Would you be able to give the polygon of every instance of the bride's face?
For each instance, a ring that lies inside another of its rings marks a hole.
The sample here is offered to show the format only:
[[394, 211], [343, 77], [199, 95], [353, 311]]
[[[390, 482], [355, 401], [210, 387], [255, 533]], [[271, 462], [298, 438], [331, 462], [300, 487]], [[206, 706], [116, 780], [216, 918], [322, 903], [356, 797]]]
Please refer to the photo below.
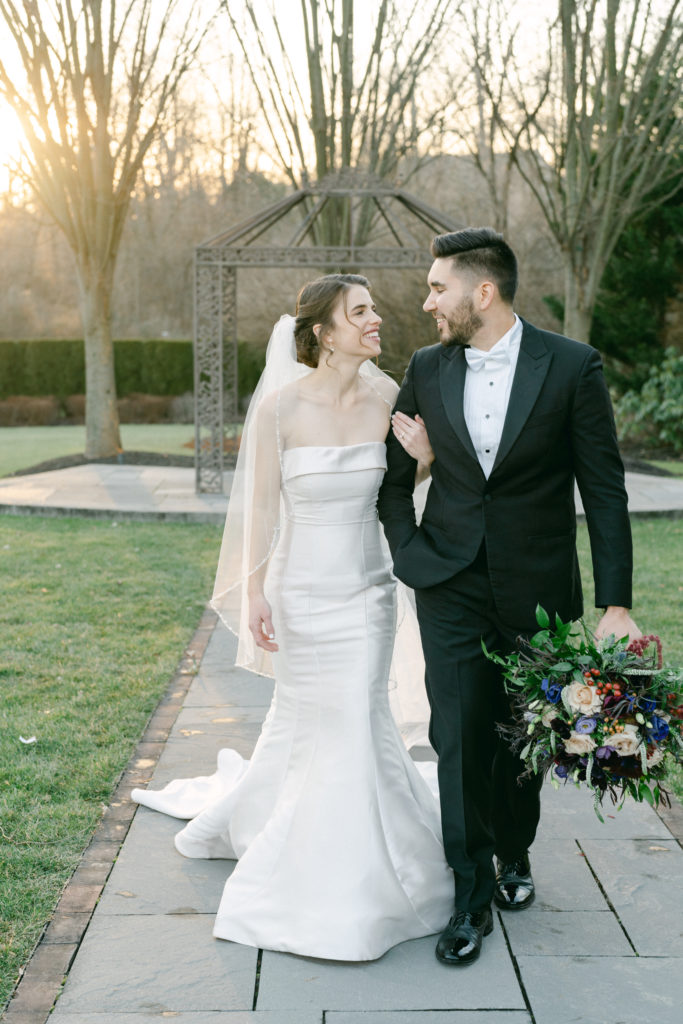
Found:
[[333, 313], [333, 327], [326, 332], [327, 344], [332, 346], [336, 352], [373, 359], [381, 353], [379, 330], [382, 319], [377, 313], [370, 292], [362, 285], [353, 285], [342, 295]]

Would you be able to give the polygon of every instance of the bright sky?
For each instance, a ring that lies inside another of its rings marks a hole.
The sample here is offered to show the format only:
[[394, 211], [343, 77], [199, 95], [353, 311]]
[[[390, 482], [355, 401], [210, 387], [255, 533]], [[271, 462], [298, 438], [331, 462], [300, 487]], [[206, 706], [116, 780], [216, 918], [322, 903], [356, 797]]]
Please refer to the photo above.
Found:
[[[12, 176], [11, 165], [20, 158], [22, 135], [21, 127], [12, 110], [0, 96], [0, 195], [8, 190]], [[544, 5], [535, 0], [510, 0], [510, 9], [515, 19], [520, 21], [524, 28], [524, 42], [530, 42], [538, 28], [540, 19], [545, 17], [539, 11]], [[0, 57], [11, 68], [16, 60], [13, 45], [8, 41], [5, 29], [3, 25], [0, 34]], [[362, 42], [362, 32], [357, 20], [373, 14], [377, 0], [358, 4], [357, 13], [356, 36]], [[217, 32], [224, 41], [229, 35], [226, 17], [219, 16]], [[208, 46], [204, 52], [204, 59], [210, 63], [216, 65], [216, 58], [211, 56], [216, 47], [207, 39]], [[211, 102], [211, 89], [205, 91], [206, 101]], [[187, 3], [189, 8], [196, 0], [180, 0], [181, 4]], [[291, 21], [294, 30], [298, 31], [298, 18]], [[267, 8], [270, 0], [256, 0]], [[288, 18], [284, 18], [283, 23], [286, 31]], [[412, 0], [405, 0], [406, 4], [412, 5]], [[477, 4], [480, 0], [472, 0], [472, 4]], [[303, 82], [304, 90], [307, 83]]]
[[[529, 48], [530, 61], [542, 42], [538, 37], [545, 34], [541, 26], [547, 19], [549, 11], [552, 12], [554, 5], [540, 3], [536, 0], [509, 0], [511, 16], [522, 25], [522, 31], [518, 37], [521, 45]], [[22, 132], [14, 113], [4, 100], [0, 97], [0, 194], [7, 191], [11, 178], [10, 165], [20, 157]], [[15, 59], [12, 44], [3, 40], [7, 36], [3, 25], [0, 34], [0, 59], [11, 62]], [[219, 16], [218, 29], [223, 40], [229, 35], [225, 17]], [[363, 13], [373, 13], [374, 3], [358, 4], [358, 17], [363, 17]], [[210, 54], [214, 47], [209, 43], [208, 54], [208, 63], [216, 63]], [[204, 92], [206, 102], [211, 103], [211, 90], [207, 88]], [[656, 0], [656, 7], [663, 3], [667, 7], [667, 0]], [[457, 53], [457, 36], [455, 34], [453, 51]], [[193, 4], [196, 0], [181, 0], [181, 3]], [[269, 6], [268, 0], [257, 0], [257, 2]], [[481, 0], [471, 0], [472, 5], [478, 5]], [[298, 22], [293, 19], [292, 24], [296, 30]]]

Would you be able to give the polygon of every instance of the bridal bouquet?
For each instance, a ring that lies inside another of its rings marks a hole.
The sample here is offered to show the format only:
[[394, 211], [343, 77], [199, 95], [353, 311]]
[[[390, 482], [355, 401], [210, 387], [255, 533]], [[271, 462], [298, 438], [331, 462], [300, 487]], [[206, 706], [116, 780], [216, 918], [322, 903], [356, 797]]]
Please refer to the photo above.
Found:
[[603, 821], [599, 808], [606, 792], [615, 804], [628, 796], [655, 805], [671, 802], [663, 785], [670, 763], [683, 761], [683, 673], [662, 667], [661, 640], [653, 635], [628, 643], [628, 638], [597, 639], [579, 622], [579, 632], [572, 632], [573, 625], [556, 617], [554, 629], [546, 612], [539, 606], [535, 615], [541, 629], [516, 651], [504, 657], [484, 650], [488, 657], [502, 668], [513, 711], [513, 724], [499, 726], [499, 730], [527, 767], [522, 774], [549, 773], [556, 788], [561, 780], [587, 785], [594, 793], [596, 815]]

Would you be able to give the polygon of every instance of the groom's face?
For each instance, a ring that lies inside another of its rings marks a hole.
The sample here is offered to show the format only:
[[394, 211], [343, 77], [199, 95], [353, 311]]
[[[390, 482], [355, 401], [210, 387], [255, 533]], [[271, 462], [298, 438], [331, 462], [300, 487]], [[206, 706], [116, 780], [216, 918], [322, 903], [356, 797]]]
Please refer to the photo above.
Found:
[[474, 335], [483, 326], [483, 320], [476, 310], [473, 297], [477, 290], [471, 274], [454, 271], [452, 261], [447, 258], [439, 258], [434, 261], [428, 276], [429, 294], [423, 306], [424, 311], [430, 313], [435, 319], [441, 343], [446, 346], [457, 344], [468, 345]]

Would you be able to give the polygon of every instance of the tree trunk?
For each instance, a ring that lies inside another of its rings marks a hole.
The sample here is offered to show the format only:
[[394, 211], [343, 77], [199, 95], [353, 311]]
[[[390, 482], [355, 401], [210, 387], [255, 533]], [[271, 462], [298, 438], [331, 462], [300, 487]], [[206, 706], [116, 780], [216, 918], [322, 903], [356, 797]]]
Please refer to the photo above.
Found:
[[583, 267], [574, 265], [570, 254], [565, 253], [565, 284], [563, 333], [568, 337], [579, 341], [588, 343], [591, 329], [594, 303], [587, 298], [583, 284]]
[[116, 396], [113, 344], [111, 334], [111, 315], [110, 308], [113, 271], [104, 273], [82, 269], [79, 274], [82, 319], [85, 347], [86, 389], [86, 456], [90, 458], [109, 457], [117, 454], [122, 450]]

